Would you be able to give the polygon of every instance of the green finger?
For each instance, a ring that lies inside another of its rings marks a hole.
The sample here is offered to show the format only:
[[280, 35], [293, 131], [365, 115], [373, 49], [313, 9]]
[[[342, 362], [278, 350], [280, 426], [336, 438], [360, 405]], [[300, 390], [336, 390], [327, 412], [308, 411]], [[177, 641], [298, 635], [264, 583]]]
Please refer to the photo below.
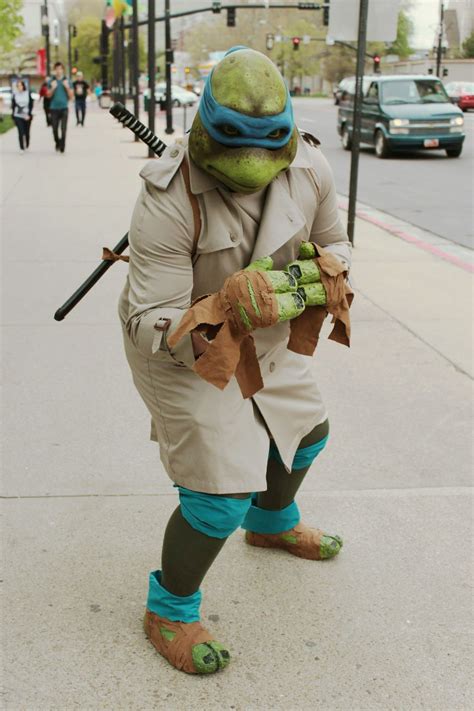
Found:
[[327, 298], [325, 289], [321, 282], [304, 285], [298, 288], [298, 292], [304, 300], [306, 306], [326, 305], [327, 301]]
[[299, 253], [299, 259], [312, 259], [317, 256], [316, 249], [315, 245], [310, 242], [302, 242], [300, 246]]
[[297, 317], [304, 311], [305, 305], [302, 296], [296, 292], [287, 292], [289, 293], [276, 294], [276, 298], [278, 303], [278, 309], [279, 321], [286, 321]]
[[271, 257], [267, 256], [256, 260], [248, 265], [244, 271], [270, 271], [273, 267], [273, 261]]
[[292, 291], [296, 291], [297, 286], [297, 282], [294, 276], [288, 272], [282, 271], [267, 271], [266, 275], [270, 281], [276, 293], [283, 293]]
[[318, 282], [320, 281], [320, 272], [316, 262], [313, 260], [296, 260], [287, 264], [286, 270], [294, 276], [297, 280], [299, 285], [301, 285]]

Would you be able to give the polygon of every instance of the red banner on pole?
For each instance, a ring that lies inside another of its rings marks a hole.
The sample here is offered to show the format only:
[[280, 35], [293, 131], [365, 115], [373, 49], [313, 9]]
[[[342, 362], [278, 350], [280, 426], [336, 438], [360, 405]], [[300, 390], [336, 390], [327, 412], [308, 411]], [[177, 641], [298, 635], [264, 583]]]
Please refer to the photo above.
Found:
[[46, 76], [46, 52], [45, 47], [36, 51], [36, 64], [37, 74], [41, 76]]

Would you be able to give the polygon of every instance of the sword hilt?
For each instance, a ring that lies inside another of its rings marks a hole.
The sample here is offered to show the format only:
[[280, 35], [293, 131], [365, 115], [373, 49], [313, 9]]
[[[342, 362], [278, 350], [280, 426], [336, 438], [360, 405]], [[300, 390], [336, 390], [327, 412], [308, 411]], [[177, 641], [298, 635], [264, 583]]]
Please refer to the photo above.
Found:
[[148, 128], [142, 123], [121, 103], [117, 101], [110, 109], [110, 113], [119, 121], [133, 132], [142, 141], [151, 148], [156, 155], [161, 156], [167, 146]]

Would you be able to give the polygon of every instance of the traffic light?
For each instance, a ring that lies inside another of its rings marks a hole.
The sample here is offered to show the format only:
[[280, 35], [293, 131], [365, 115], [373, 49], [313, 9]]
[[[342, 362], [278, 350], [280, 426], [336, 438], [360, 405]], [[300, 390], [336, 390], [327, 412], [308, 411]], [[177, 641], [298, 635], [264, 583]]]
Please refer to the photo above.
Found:
[[214, 0], [212, 3], [212, 13], [215, 14], [219, 14], [221, 11], [221, 4], [220, 0]]
[[74, 24], [72, 27], [72, 35], [73, 37], [77, 37], [77, 28]]
[[300, 42], [300, 38], [298, 37], [294, 37], [292, 38], [293, 50], [295, 51], [299, 50]]
[[79, 60], [79, 53], [77, 48], [75, 48], [74, 53], [74, 62], [76, 62], [76, 64]]
[[[328, 25], [329, 27], [329, 6], [323, 8], [323, 25], [327, 27]], [[325, 5], [329, 5], [330, 0], [326, 0]]]
[[236, 25], [236, 9], [233, 7], [227, 9], [227, 27], [235, 27]]
[[448, 69], [449, 68], [445, 67], [443, 69], [442, 75], [443, 77], [447, 77], [448, 75]]
[[274, 35], [270, 33], [267, 33], [266, 38], [266, 49], [268, 50], [272, 50], [274, 45]]
[[71, 70], [71, 72], [73, 75], [77, 74], [78, 69], [77, 68], [76, 66], [73, 66]]
[[380, 71], [380, 67], [381, 57], [378, 55], [374, 55], [373, 58], [373, 69], [374, 73], [379, 73]]

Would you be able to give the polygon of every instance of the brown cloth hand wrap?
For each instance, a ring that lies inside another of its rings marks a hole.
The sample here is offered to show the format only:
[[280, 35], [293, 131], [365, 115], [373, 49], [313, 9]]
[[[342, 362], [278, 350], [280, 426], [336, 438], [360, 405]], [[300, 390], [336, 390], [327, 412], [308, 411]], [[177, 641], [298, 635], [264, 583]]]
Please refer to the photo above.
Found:
[[349, 310], [354, 294], [346, 282], [347, 271], [343, 264], [333, 255], [322, 248], [314, 245], [317, 256], [315, 260], [319, 268], [321, 281], [325, 289], [327, 297], [327, 303], [323, 306], [308, 306], [301, 315], [291, 321], [288, 349], [294, 352], [305, 355], [312, 356], [316, 348], [323, 323], [328, 313], [332, 315], [334, 326], [328, 338], [349, 347], [351, 330]]
[[[220, 326], [216, 336], [192, 367], [201, 378], [223, 390], [235, 373], [244, 399], [250, 397], [263, 387], [263, 383], [257, 357], [254, 340], [250, 332], [255, 329], [270, 327], [278, 322], [278, 304], [273, 287], [264, 272], [239, 271], [226, 280], [223, 287], [218, 293], [202, 297], [196, 301], [184, 315], [176, 331], [168, 337], [168, 344], [171, 349], [186, 335], [195, 329], [206, 330], [208, 326]], [[247, 328], [242, 319], [239, 306], [243, 308], [248, 316], [250, 324]], [[249, 286], [253, 293], [251, 298]]]

